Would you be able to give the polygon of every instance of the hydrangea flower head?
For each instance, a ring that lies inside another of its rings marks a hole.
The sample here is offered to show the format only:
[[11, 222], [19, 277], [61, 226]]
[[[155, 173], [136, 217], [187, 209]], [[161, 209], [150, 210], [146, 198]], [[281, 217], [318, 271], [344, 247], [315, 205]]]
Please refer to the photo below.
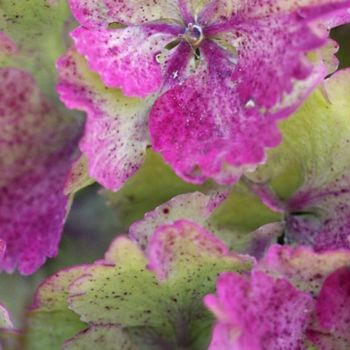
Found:
[[215, 328], [211, 344], [209, 349], [237, 349], [248, 350], [272, 349], [276, 350], [293, 349], [302, 349], [303, 337], [307, 324], [312, 305], [312, 298], [306, 293], [301, 292], [296, 289], [287, 281], [282, 279], [276, 280], [260, 272], [253, 272], [250, 280], [233, 273], [226, 273], [221, 275], [217, 283], [218, 298], [212, 295], [206, 296], [205, 301], [207, 305], [221, 321]]
[[[323, 31], [311, 22], [349, 6], [349, 0], [313, 0], [293, 1], [275, 0], [229, 1], [219, 0], [211, 1], [169, 0], [137, 2], [129, 0], [118, 1], [70, 0], [73, 13], [82, 26], [71, 32], [76, 48], [88, 61], [91, 69], [98, 73], [105, 85], [111, 88], [120, 88], [126, 96], [143, 98], [150, 101], [149, 125], [152, 145], [174, 169], [180, 176], [189, 181], [200, 183], [210, 177], [223, 184], [234, 182], [242, 172], [263, 161], [265, 148], [276, 146], [281, 139], [276, 124], [279, 119], [288, 115], [299, 105], [310, 90], [326, 73], [319, 63], [312, 65], [306, 53], [323, 45], [327, 39]], [[91, 175], [108, 188], [117, 189], [122, 184], [110, 179], [112, 171], [132, 173], [139, 165], [139, 159], [121, 163], [122, 154], [128, 152], [119, 138], [114, 144], [114, 148], [108, 144], [108, 157], [113, 161], [104, 161], [100, 166], [105, 168], [99, 171], [90, 168]], [[70, 68], [62, 60], [58, 67], [62, 72], [59, 90], [63, 100], [71, 107], [78, 107], [73, 102], [75, 93], [69, 83], [77, 84], [64, 71]], [[101, 106], [108, 98], [97, 98], [85, 84], [81, 91], [89, 97], [83, 108], [96, 118], [101, 118]], [[133, 153], [139, 155], [150, 141], [140, 142], [140, 132], [134, 134]], [[147, 129], [148, 107], [141, 122], [131, 126], [136, 129]], [[101, 155], [86, 150], [91, 165]], [[111, 123], [104, 123], [106, 130], [99, 128], [99, 133], [110, 135]], [[85, 132], [93, 133], [89, 122]], [[122, 128], [119, 122], [114, 128]], [[119, 152], [119, 156], [113, 156], [113, 152]]]

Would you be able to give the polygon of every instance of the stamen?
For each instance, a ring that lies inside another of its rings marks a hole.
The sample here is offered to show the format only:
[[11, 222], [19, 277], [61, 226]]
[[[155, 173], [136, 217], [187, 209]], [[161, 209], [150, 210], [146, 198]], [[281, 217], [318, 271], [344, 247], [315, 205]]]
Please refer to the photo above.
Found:
[[183, 39], [185, 40], [195, 48], [197, 48], [201, 43], [204, 39], [203, 31], [201, 27], [198, 25], [191, 23], [189, 23], [185, 32], [182, 36]]

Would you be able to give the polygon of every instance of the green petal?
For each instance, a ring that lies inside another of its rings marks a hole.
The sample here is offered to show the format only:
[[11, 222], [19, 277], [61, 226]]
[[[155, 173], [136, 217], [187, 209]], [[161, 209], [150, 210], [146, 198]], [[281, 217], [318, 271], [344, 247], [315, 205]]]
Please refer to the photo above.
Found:
[[27, 350], [60, 350], [65, 340], [73, 336], [81, 330], [88, 326], [80, 321], [78, 316], [68, 308], [67, 297], [67, 291], [69, 284], [84, 271], [84, 267], [78, 267], [59, 272], [48, 279], [41, 285], [37, 293], [33, 307], [29, 313], [27, 319], [27, 323], [24, 342]]
[[90, 324], [107, 325], [118, 325], [129, 331], [136, 328], [144, 330], [139, 332], [141, 337], [151, 338], [156, 343], [178, 344], [182, 342], [201, 349], [209, 336], [212, 318], [203, 306], [202, 299], [206, 294], [214, 291], [217, 274], [224, 271], [242, 271], [250, 268], [251, 260], [230, 254], [227, 248], [214, 236], [198, 226], [187, 221], [179, 221], [172, 225], [160, 226], [152, 237], [145, 256], [139, 248], [127, 238], [119, 237], [112, 244], [103, 261], [99, 261], [85, 269], [83, 274], [69, 287], [69, 300], [70, 308], [80, 315], [82, 320]]

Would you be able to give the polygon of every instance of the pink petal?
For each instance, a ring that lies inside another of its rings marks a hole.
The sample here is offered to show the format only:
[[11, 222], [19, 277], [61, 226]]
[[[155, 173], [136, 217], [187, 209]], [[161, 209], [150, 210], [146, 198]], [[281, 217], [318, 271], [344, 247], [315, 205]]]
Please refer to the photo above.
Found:
[[[299, 1], [258, 0], [247, 2], [243, 2], [232, 8], [232, 17], [221, 23], [214, 24], [205, 30], [207, 35], [224, 35], [229, 42], [237, 49], [238, 57], [238, 63], [234, 78], [237, 82], [237, 86], [241, 99], [248, 101], [254, 101], [258, 106], [270, 108], [281, 102], [284, 93], [289, 93], [293, 90], [294, 80], [305, 79], [312, 71], [312, 65], [307, 61], [306, 53], [320, 47], [325, 44], [328, 34], [318, 28], [317, 23], [310, 24], [313, 19], [320, 18], [325, 21], [330, 20], [340, 11], [350, 6], [350, 0], [325, 0]], [[303, 101], [299, 100], [299, 104]]]
[[0, 95], [0, 123], [1, 127], [0, 138], [1, 147], [0, 152], [0, 167], [1, 171], [0, 186], [0, 239], [6, 243], [6, 250], [0, 267], [8, 272], [12, 272], [17, 267], [22, 274], [30, 274], [36, 271], [45, 261], [47, 257], [52, 257], [56, 255], [67, 211], [68, 199], [63, 193], [64, 183], [72, 162], [79, 128], [77, 123], [65, 117], [51, 106], [40, 93], [29, 73], [14, 69], [1, 69], [0, 74], [1, 78]]
[[5, 33], [0, 31], [0, 53], [8, 54], [12, 54], [16, 53], [17, 49], [17, 48], [16, 44], [12, 41], [12, 39], [8, 37]]
[[200, 15], [199, 20], [203, 22], [211, 23], [215, 22], [224, 22], [230, 19], [234, 21], [240, 22], [259, 19], [269, 17], [287, 16], [292, 14], [297, 17], [300, 21], [311, 20], [328, 17], [332, 13], [349, 8], [350, 4], [349, 0], [295, 0], [291, 1], [287, 0], [253, 0], [247, 1], [241, 0], [236, 2], [234, 6], [229, 6], [226, 0], [215, 0], [210, 3], [203, 11]]
[[316, 316], [320, 326], [321, 327], [320, 332], [313, 332], [309, 334], [311, 339], [319, 349], [326, 350], [331, 350], [335, 349], [340, 350], [344, 350], [349, 349], [350, 345], [350, 271], [349, 267], [344, 267], [332, 273], [326, 280], [317, 299], [316, 308]]
[[87, 118], [84, 136], [80, 144], [81, 149], [88, 159], [89, 175], [107, 188], [113, 190], [118, 190], [128, 178], [136, 172], [143, 162], [148, 141], [146, 118], [148, 107], [151, 101], [128, 98], [123, 96], [120, 91], [107, 89], [101, 82], [99, 78], [89, 70], [85, 61], [74, 51], [70, 51], [58, 61], [58, 67], [60, 78], [58, 89], [61, 99], [68, 108], [82, 109], [87, 112]]
[[213, 43], [204, 42], [201, 47], [203, 58], [202, 63], [197, 72], [191, 76], [183, 83], [170, 90], [157, 99], [151, 111], [150, 118], [150, 130], [154, 149], [162, 154], [165, 160], [171, 165], [178, 175], [189, 181], [200, 183], [211, 177], [221, 184], [228, 184], [236, 181], [245, 170], [250, 169], [265, 159], [264, 152], [265, 147], [275, 147], [280, 141], [280, 135], [276, 125], [277, 119], [273, 116], [262, 116], [254, 106], [246, 105], [240, 99], [236, 91], [236, 87], [232, 77], [235, 67], [232, 61], [233, 57]]
[[149, 268], [154, 271], [159, 279], [164, 279], [169, 277], [170, 275], [175, 274], [180, 264], [188, 264], [189, 257], [195, 257], [195, 254], [199, 256], [225, 257], [230, 257], [238, 262], [244, 263], [244, 260], [230, 253], [228, 247], [213, 234], [210, 233], [200, 226], [190, 221], [184, 220], [178, 220], [174, 224], [159, 226], [151, 238], [147, 250], [147, 255], [149, 259]]
[[75, 30], [71, 33], [78, 51], [87, 58], [90, 68], [99, 73], [107, 87], [120, 87], [126, 96], [132, 96], [145, 97], [155, 92], [161, 87], [162, 79], [162, 75], [161, 64], [157, 62], [157, 56], [164, 48], [169, 43], [174, 39], [174, 34], [170, 33], [161, 33], [146, 27], [132, 27], [123, 29], [109, 30], [90, 30], [82, 27]]
[[217, 324], [214, 330], [213, 340], [209, 348], [211, 350], [217, 349], [238, 350], [272, 350], [303, 349], [304, 332], [309, 321], [311, 308], [313, 304], [311, 296], [296, 289], [285, 279], [274, 279], [260, 272], [253, 272], [251, 278], [243, 277], [236, 273], [225, 273], [220, 276], [217, 285], [217, 296], [210, 295], [205, 298], [206, 306], [217, 316]]
[[345, 266], [350, 266], [350, 252], [346, 250], [337, 250], [319, 253], [314, 251], [311, 247], [297, 247], [274, 245], [269, 250], [264, 257], [255, 268], [255, 269], [279, 278], [285, 278], [301, 290], [311, 293], [313, 295], [318, 295], [323, 284], [329, 274]]
[[[281, 102], [284, 93], [292, 93], [295, 80], [302, 80], [308, 77], [312, 71], [312, 65], [306, 60], [305, 53], [319, 47], [325, 43], [325, 37], [316, 35], [311, 29], [288, 18], [278, 19], [272, 18], [255, 22], [252, 24], [242, 24], [235, 27], [238, 36], [232, 39], [232, 45], [237, 46], [238, 58], [237, 68], [233, 77], [237, 83], [237, 87], [240, 97], [243, 101], [252, 101], [259, 106], [270, 108]], [[235, 44], [236, 39], [239, 43]], [[303, 102], [300, 99], [298, 103]]]
[[[167, 202], [159, 206], [151, 212], [146, 213], [143, 219], [132, 224], [129, 229], [129, 237], [139, 245], [144, 250], [147, 246], [149, 241], [157, 227], [161, 225], [174, 223], [172, 222], [182, 219], [186, 219], [191, 220], [204, 227], [208, 227], [209, 225], [208, 221], [210, 216], [221, 201], [225, 198], [225, 194], [221, 191], [218, 193], [212, 193], [210, 196], [199, 192], [196, 192], [178, 195]], [[216, 230], [216, 234], [218, 234], [218, 230]]]
[[350, 8], [348, 8], [341, 11], [339, 11], [325, 21], [327, 23], [325, 23], [328, 28], [333, 28], [350, 22]]

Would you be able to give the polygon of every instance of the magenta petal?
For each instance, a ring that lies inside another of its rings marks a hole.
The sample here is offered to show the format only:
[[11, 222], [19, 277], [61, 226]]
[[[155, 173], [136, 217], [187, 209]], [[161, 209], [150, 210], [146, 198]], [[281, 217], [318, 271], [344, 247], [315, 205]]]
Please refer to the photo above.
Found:
[[293, 89], [294, 80], [304, 79], [312, 73], [312, 65], [306, 60], [305, 53], [318, 47], [325, 43], [326, 38], [317, 36], [308, 26], [295, 23], [294, 19], [289, 17], [281, 19], [272, 18], [268, 20], [262, 20], [252, 24], [238, 26], [237, 30], [242, 32], [239, 38], [241, 41], [237, 50], [239, 56], [237, 68], [234, 76], [237, 81], [240, 97], [244, 100], [253, 100], [260, 106], [270, 108], [280, 102], [284, 93], [290, 93]]
[[80, 144], [81, 149], [88, 159], [89, 175], [107, 188], [113, 190], [118, 190], [128, 178], [134, 174], [144, 161], [145, 151], [148, 141], [146, 116], [151, 101], [124, 97], [119, 90], [109, 90], [103, 85], [98, 77], [89, 70], [85, 61], [75, 52], [71, 50], [57, 62], [60, 78], [58, 89], [61, 99], [69, 108], [81, 109], [87, 112], [87, 119], [85, 127], [85, 132]]
[[165, 160], [172, 165], [178, 175], [189, 181], [200, 183], [210, 177], [222, 184], [228, 184], [237, 180], [243, 171], [254, 166], [264, 160], [264, 148], [276, 146], [280, 141], [280, 137], [274, 116], [264, 116], [253, 106], [242, 103], [236, 91], [235, 83], [231, 78], [235, 68], [231, 57], [214, 43], [204, 42], [200, 48], [203, 55], [203, 61], [197, 72], [191, 76], [183, 83], [171, 89], [157, 99], [150, 113], [150, 130], [154, 149], [162, 154]]
[[30, 274], [36, 271], [45, 261], [47, 257], [52, 257], [56, 255], [67, 211], [68, 199], [63, 193], [64, 184], [73, 160], [72, 154], [75, 148], [78, 125], [62, 115], [50, 105], [40, 93], [29, 73], [14, 69], [1, 69], [0, 74], [1, 78], [0, 93], [0, 140], [1, 144], [0, 155], [0, 167], [1, 171], [0, 186], [0, 239], [6, 243], [6, 249], [3, 259], [0, 264], [1, 269], [11, 272], [17, 267], [22, 274]]
[[326, 279], [317, 299], [316, 308], [316, 317], [320, 327], [320, 332], [311, 332], [309, 336], [319, 349], [326, 350], [343, 350], [350, 348], [350, 271], [349, 267], [344, 267], [334, 272]]
[[333, 28], [350, 22], [350, 5], [349, 3], [349, 8], [339, 11], [325, 21], [327, 22], [325, 23], [328, 28]]
[[132, 27], [123, 29], [109, 30], [94, 30], [81, 27], [75, 30], [71, 33], [78, 51], [86, 57], [92, 70], [98, 72], [107, 86], [121, 88], [123, 92], [126, 96], [132, 96], [145, 97], [155, 92], [161, 87], [162, 77], [161, 64], [157, 62], [157, 56], [163, 49], [166, 45], [174, 39], [174, 35], [167, 33], [161, 33], [146, 27]]
[[294, 90], [295, 80], [304, 80], [312, 71], [312, 64], [307, 58], [307, 53], [326, 44], [328, 33], [320, 30], [319, 23], [311, 22], [317, 18], [328, 26], [341, 22], [341, 17], [344, 17], [346, 7], [350, 7], [350, 0], [278, 1], [257, 1], [241, 2], [239, 6], [231, 8], [231, 16], [226, 16], [226, 21], [209, 26], [206, 30], [207, 35], [214, 35], [223, 36], [237, 50], [238, 60], [237, 68], [234, 77], [237, 82], [237, 88], [241, 98], [245, 101], [253, 100], [258, 106], [270, 108], [281, 102], [284, 94], [289, 94]]
[[224, 349], [231, 350], [272, 350], [303, 349], [304, 332], [310, 319], [310, 311], [313, 304], [311, 296], [296, 289], [286, 280], [273, 278], [260, 272], [252, 272], [251, 278], [243, 277], [236, 273], [225, 273], [220, 276], [217, 285], [217, 296], [210, 295], [205, 298], [206, 306], [217, 316], [217, 324], [215, 328], [212, 342], [209, 348], [211, 350]]

